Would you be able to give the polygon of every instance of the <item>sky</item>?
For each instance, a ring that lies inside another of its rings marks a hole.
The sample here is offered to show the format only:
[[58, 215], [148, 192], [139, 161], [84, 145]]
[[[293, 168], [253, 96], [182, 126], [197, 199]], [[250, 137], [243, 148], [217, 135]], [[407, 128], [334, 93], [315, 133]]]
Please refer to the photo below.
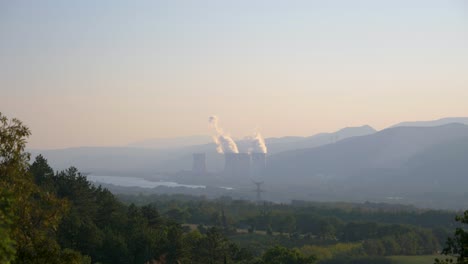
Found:
[[28, 148], [60, 148], [82, 146], [120, 146], [147, 138], [172, 137], [211, 134], [208, 117], [214, 114], [218, 116], [222, 127], [237, 139], [250, 135], [258, 128], [266, 138], [293, 135], [304, 136], [367, 124], [377, 129], [383, 129], [401, 121], [427, 120], [468, 115], [468, 2], [463, 0], [325, 1], [223, 0], [111, 1], [39, 1], [0, 1], [0, 113], [23, 121], [32, 131]]

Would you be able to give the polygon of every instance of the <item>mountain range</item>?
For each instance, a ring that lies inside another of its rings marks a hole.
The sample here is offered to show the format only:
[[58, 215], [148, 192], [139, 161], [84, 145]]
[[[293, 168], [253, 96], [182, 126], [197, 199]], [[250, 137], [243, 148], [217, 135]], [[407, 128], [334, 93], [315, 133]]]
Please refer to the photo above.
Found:
[[[192, 153], [206, 153], [207, 168], [212, 171], [222, 170], [224, 163], [224, 157], [216, 152], [216, 147], [214, 143], [186, 145], [190, 142], [197, 141], [205, 142], [208, 136], [188, 137], [164, 139], [154, 139], [132, 143], [124, 147], [86, 147], [46, 150], [29, 150], [33, 156], [40, 154], [44, 155], [52, 166], [59, 170], [74, 166], [82, 170], [100, 174], [153, 175], [162, 172], [173, 172], [192, 169]], [[367, 126], [345, 128], [332, 133], [322, 133], [308, 137], [293, 137], [271, 138], [265, 139], [270, 154], [307, 147], [311, 148], [332, 143], [344, 139], [355, 136], [369, 135], [377, 131]], [[247, 152], [251, 142], [245, 139], [235, 140], [241, 152]]]
[[427, 121], [418, 121], [402, 122], [392, 126], [390, 127], [400, 127], [404, 126], [406, 127], [410, 126], [417, 127], [426, 127], [439, 126], [454, 123], [458, 123], [468, 125], [468, 117], [449, 117], [447, 118], [442, 118], [437, 120]]
[[342, 140], [333, 144], [328, 144], [320, 147], [300, 149], [282, 152], [269, 157], [269, 174], [287, 174], [289, 179], [292, 177], [308, 177], [315, 174], [325, 174], [335, 177], [343, 177], [354, 174], [364, 169], [373, 169], [377, 168], [388, 169], [401, 167], [414, 156], [424, 151], [431, 146], [437, 145], [468, 137], [468, 126], [457, 123], [434, 127], [399, 127], [389, 128], [370, 135], [354, 137]]
[[[268, 183], [270, 190], [281, 192], [281, 200], [290, 198], [342, 200], [353, 199], [359, 201], [381, 197], [413, 197], [411, 202], [430, 207], [435, 203], [446, 209], [455, 206], [468, 206], [468, 189], [468, 118], [447, 118], [434, 121], [414, 122], [404, 122], [380, 131], [375, 130], [369, 126], [345, 128], [332, 133], [323, 133], [308, 137], [296, 137], [266, 138], [268, 148], [267, 169], [260, 179]], [[207, 169], [212, 172], [222, 171], [224, 164], [224, 156], [217, 153], [214, 143], [187, 145], [192, 140], [207, 140], [203, 136], [191, 138], [160, 140], [134, 143], [126, 147], [88, 147], [53, 150], [31, 150], [32, 156], [42, 153], [53, 168], [59, 170], [74, 166], [85, 172], [89, 172], [95, 175], [117, 175], [153, 177], [162, 173], [172, 174], [192, 169], [192, 153], [202, 152], [206, 154]], [[246, 151], [251, 143], [247, 140], [237, 140], [239, 149]], [[186, 180], [196, 183], [197, 179], [192, 178]], [[236, 184], [235, 179], [230, 179], [230, 183]]]

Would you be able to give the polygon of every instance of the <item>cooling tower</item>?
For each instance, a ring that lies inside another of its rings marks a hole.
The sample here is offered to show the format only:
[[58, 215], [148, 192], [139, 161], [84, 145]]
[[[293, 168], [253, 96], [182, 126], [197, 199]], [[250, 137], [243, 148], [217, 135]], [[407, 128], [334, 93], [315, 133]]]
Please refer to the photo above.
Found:
[[224, 156], [225, 160], [224, 173], [226, 176], [235, 176], [237, 164], [238, 163], [237, 160], [238, 160], [237, 155], [236, 153], [225, 153]]
[[247, 178], [250, 174], [251, 160], [250, 155], [247, 153], [225, 153], [225, 161], [224, 174], [229, 177], [237, 177], [235, 178], [243, 177]]
[[247, 153], [239, 153], [238, 156], [238, 162], [236, 170], [236, 174], [238, 178], [239, 177], [247, 178], [250, 176], [251, 158], [249, 154]]
[[251, 166], [251, 175], [253, 178], [262, 176], [264, 172], [266, 169], [266, 153], [252, 153], [251, 156], [252, 161]]
[[194, 153], [193, 156], [193, 161], [192, 172], [195, 174], [205, 174], [206, 172], [206, 158], [205, 153]]

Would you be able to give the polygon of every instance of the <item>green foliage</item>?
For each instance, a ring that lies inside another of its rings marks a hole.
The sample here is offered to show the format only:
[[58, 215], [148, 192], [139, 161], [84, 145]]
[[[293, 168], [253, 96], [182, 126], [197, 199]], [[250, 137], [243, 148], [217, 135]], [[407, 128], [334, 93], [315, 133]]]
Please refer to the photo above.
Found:
[[[29, 129], [16, 119], [9, 120], [0, 113], [0, 187], [1, 201], [4, 205], [1, 211], [1, 231], [4, 235], [0, 239], [3, 263], [61, 263], [62, 252], [55, 238], [56, 231], [60, 221], [67, 208], [66, 202], [56, 198], [53, 194], [46, 192], [34, 183], [33, 178], [28, 169], [29, 154], [24, 151], [26, 139], [30, 134]], [[12, 248], [14, 242], [14, 252]]]
[[319, 263], [322, 264], [397, 264], [393, 260], [388, 258], [382, 257], [371, 257], [362, 256], [358, 257], [342, 257], [324, 261]]
[[388, 258], [392, 259], [396, 264], [425, 264], [432, 263], [437, 255], [421, 255], [417, 256], [389, 256]]
[[[446, 246], [443, 250], [442, 253], [446, 255], [451, 255], [456, 257], [456, 262], [453, 262], [453, 258], [449, 258], [442, 260], [436, 259], [434, 263], [438, 263], [442, 264], [447, 263], [468, 264], [468, 231], [462, 226], [456, 228], [455, 232], [453, 237], [447, 239]], [[468, 224], [468, 210], [466, 210], [463, 215], [457, 216], [455, 220], [463, 225], [464, 224]]]
[[206, 264], [222, 263], [229, 258], [229, 243], [227, 239], [222, 235], [221, 231], [217, 228], [213, 227], [213, 228], [208, 229], [205, 236], [198, 240], [193, 253], [196, 263], [208, 263]]
[[308, 264], [315, 263], [316, 260], [314, 256], [306, 257], [301, 254], [298, 250], [294, 249], [290, 249], [283, 247], [279, 246], [275, 246], [264, 253], [262, 259], [264, 263], [273, 264], [282, 264], [286, 263], [291, 264]]
[[15, 192], [27, 187], [22, 185], [27, 185], [26, 170], [27, 161], [30, 157], [23, 152], [25, 144], [25, 138], [30, 135], [28, 128], [22, 125], [20, 121], [15, 119], [10, 120], [0, 112], [0, 263], [10, 263], [15, 260], [17, 246], [15, 232], [17, 227], [14, 222], [16, 218], [15, 215], [16, 212], [15, 207], [20, 203], [21, 197]]
[[319, 260], [324, 260], [336, 258], [342, 256], [348, 256], [357, 255], [361, 253], [362, 247], [362, 243], [338, 243], [331, 245], [326, 246], [310, 245], [306, 245], [300, 248], [300, 252], [306, 256], [315, 256]]
[[[84, 263], [88, 261], [104, 263], [144, 263], [154, 261], [165, 263], [225, 263], [225, 261], [240, 263], [252, 260], [254, 256], [247, 250], [229, 242], [221, 230], [227, 230], [211, 227], [203, 230], [203, 234], [197, 231], [187, 233], [175, 220], [181, 221], [190, 216], [186, 209], [173, 206], [162, 216], [155, 205], [136, 206], [135, 204], [125, 205], [119, 201], [107, 190], [90, 184], [84, 176], [79, 173], [77, 169], [72, 167], [64, 171], [51, 175], [46, 161], [43, 157], [39, 156], [35, 163], [30, 167], [38, 182], [45, 185], [59, 197], [66, 200], [70, 206], [68, 213], [64, 216], [58, 228], [57, 237], [60, 245], [68, 251], [59, 257], [71, 263]], [[221, 225], [227, 225], [221, 214]]]
[[92, 264], [91, 259], [89, 256], [85, 256], [81, 255], [82, 254], [78, 252], [70, 249], [64, 249], [61, 253], [60, 259], [61, 263], [76, 264]]
[[13, 211], [11, 207], [12, 203], [12, 197], [11, 193], [6, 190], [2, 188], [0, 191], [0, 263], [10, 263], [14, 258], [16, 252], [15, 249], [15, 242], [11, 236], [11, 227], [13, 223]]
[[47, 162], [47, 161], [42, 155], [38, 155], [35, 159], [34, 163], [29, 167], [29, 171], [30, 171], [36, 184], [42, 187], [42, 189], [46, 190], [47, 191], [54, 191], [53, 188], [53, 181], [52, 181], [54, 173], [53, 169], [51, 168]]

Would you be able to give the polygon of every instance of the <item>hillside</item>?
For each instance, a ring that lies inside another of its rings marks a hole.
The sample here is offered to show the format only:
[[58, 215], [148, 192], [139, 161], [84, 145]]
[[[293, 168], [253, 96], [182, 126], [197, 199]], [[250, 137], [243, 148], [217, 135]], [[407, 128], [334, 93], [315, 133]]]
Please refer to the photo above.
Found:
[[289, 151], [270, 156], [269, 162], [269, 173], [275, 180], [280, 181], [284, 175], [288, 175], [288, 179], [307, 180], [319, 174], [335, 178], [347, 177], [369, 169], [394, 169], [403, 167], [412, 157], [429, 147], [463, 138], [468, 136], [468, 126], [460, 124], [449, 124], [444, 126], [432, 127], [400, 127], [387, 129], [371, 135], [351, 138], [320, 147]]
[[453, 123], [458, 123], [468, 125], [468, 117], [449, 117], [447, 118], [442, 118], [437, 120], [425, 121], [416, 121], [402, 122], [392, 126], [393, 127], [403, 127], [401, 126], [408, 127], [429, 127], [445, 125]]
[[[151, 176], [163, 172], [176, 172], [182, 170], [190, 170], [192, 165], [192, 154], [199, 152], [206, 153], [207, 170], [214, 171], [222, 170], [224, 166], [224, 157], [217, 153], [215, 145], [211, 143], [179, 147], [195, 140], [206, 141], [206, 137], [196, 137], [149, 140], [130, 144], [134, 147], [84, 147], [48, 150], [30, 150], [33, 157], [42, 153], [56, 169], [64, 169], [70, 166], [76, 166], [86, 171], [102, 174], [143, 175]], [[309, 137], [297, 137], [267, 138], [266, 142], [270, 153], [276, 153], [283, 151], [306, 147], [314, 147], [355, 136], [375, 133], [374, 129], [368, 126], [352, 128], [345, 128], [333, 133], [323, 133]], [[247, 140], [236, 140], [241, 151], [247, 152], [251, 143]], [[158, 148], [164, 146], [168, 148]]]

